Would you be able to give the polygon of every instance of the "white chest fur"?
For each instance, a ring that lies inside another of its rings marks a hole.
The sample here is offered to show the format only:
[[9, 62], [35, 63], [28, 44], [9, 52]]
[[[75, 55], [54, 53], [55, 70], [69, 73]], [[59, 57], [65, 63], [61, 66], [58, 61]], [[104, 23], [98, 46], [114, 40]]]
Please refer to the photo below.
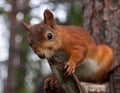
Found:
[[82, 61], [84, 62], [81, 62], [81, 63], [76, 69], [75, 73], [81, 82], [82, 81], [92, 81], [95, 77], [97, 74], [97, 73], [100, 69], [100, 67], [98, 63], [93, 60], [89, 58], [87, 58]]

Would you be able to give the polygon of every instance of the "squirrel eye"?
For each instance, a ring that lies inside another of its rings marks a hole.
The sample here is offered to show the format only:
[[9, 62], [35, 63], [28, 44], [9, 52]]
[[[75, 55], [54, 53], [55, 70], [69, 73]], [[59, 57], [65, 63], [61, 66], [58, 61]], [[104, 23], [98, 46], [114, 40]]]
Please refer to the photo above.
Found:
[[48, 33], [47, 36], [48, 40], [51, 40], [53, 37], [54, 36], [50, 33]]

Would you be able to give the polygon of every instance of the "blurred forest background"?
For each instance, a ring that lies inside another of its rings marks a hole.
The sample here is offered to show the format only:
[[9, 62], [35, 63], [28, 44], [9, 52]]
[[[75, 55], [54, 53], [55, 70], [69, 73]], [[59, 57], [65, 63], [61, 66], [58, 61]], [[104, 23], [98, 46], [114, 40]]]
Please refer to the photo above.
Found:
[[[48, 64], [46, 60], [45, 59], [42, 63], [41, 61], [33, 52], [29, 46], [28, 47], [27, 36], [27, 31], [22, 27], [21, 22], [23, 21], [29, 24], [35, 24], [40, 23], [43, 19], [43, 13], [45, 9], [50, 9], [54, 14], [58, 24], [69, 24], [80, 25], [81, 21], [82, 21], [81, 17], [81, 12], [77, 12], [81, 10], [81, 4], [79, 0], [78, 1], [76, 0], [73, 4], [73, 1], [55, 0], [0, 0], [0, 54], [0, 93], [33, 93], [36, 89], [38, 87], [42, 88], [44, 87], [40, 87], [41, 82], [43, 82], [44, 77], [48, 76], [51, 72]], [[41, 90], [37, 89], [40, 90], [37, 93]]]
[[50, 68], [46, 60], [41, 60], [36, 56], [28, 45], [27, 38], [27, 33], [22, 26], [21, 23], [23, 21], [29, 24], [36, 24], [42, 22], [43, 18], [43, 13], [45, 9], [49, 9], [53, 11], [56, 20], [58, 24], [67, 25], [76, 25], [83, 26], [95, 39], [97, 43], [103, 43], [107, 44], [112, 47], [113, 51], [114, 49], [115, 59], [116, 59], [113, 65], [114, 66], [118, 64], [119, 64], [120, 56], [120, 47], [119, 49], [120, 43], [120, 10], [120, 0], [67, 0], [0, 0], [0, 93], [43, 93], [42, 86], [43, 82], [45, 78], [46, 77], [51, 74]]

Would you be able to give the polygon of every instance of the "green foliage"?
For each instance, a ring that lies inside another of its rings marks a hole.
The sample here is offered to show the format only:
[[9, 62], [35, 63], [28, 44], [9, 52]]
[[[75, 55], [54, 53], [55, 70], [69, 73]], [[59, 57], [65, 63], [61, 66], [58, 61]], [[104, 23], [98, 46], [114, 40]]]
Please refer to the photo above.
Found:
[[31, 15], [25, 15], [24, 20], [23, 21], [27, 23], [29, 23], [30, 19], [31, 19], [30, 16]]
[[[67, 12], [66, 10], [67, 14], [67, 18], [66, 22], [62, 23], [58, 20], [56, 21], [60, 24], [67, 25], [78, 25], [78, 26], [82, 25], [82, 9], [80, 0], [79, 2], [76, 0], [73, 2], [69, 0], [67, 2], [67, 0], [66, 1], [68, 4], [70, 4], [70, 8], [68, 10]], [[64, 2], [65, 0], [63, 0]], [[61, 0], [61, 2], [62, 2], [62, 1]]]
[[77, 25], [81, 25], [82, 23], [82, 10], [80, 9], [78, 10], [73, 8], [75, 7], [72, 8], [71, 6], [71, 10], [69, 10], [67, 18], [67, 24], [71, 25], [69, 24]]

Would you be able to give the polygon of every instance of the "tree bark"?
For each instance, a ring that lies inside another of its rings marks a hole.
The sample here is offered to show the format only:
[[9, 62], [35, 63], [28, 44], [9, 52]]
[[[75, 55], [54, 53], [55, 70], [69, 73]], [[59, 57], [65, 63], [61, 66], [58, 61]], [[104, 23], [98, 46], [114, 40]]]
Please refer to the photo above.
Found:
[[115, 56], [115, 60], [114, 61], [113, 66], [115, 66], [119, 64], [120, 56], [120, 47], [119, 49], [120, 43], [120, 30], [119, 32], [120, 24], [120, 0], [82, 0], [83, 6], [83, 27], [86, 28], [87, 31], [94, 37], [98, 44], [106, 44], [110, 46], [113, 50]]

